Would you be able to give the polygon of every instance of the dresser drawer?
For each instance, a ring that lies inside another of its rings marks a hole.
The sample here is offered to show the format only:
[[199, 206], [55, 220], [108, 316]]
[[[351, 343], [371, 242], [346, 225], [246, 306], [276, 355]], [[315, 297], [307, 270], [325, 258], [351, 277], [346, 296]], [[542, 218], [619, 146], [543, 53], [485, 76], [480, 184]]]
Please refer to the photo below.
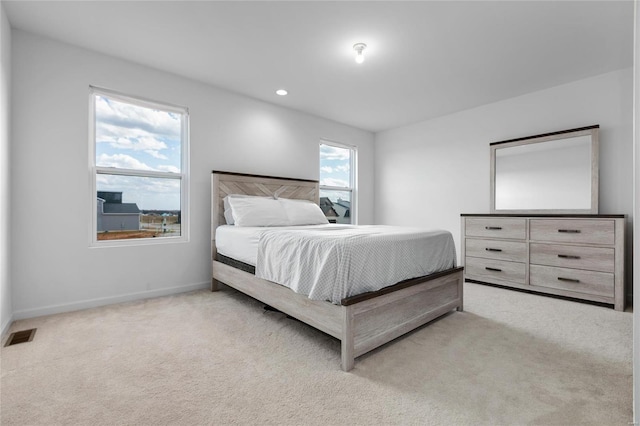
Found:
[[465, 244], [465, 250], [467, 256], [491, 259], [513, 261], [526, 263], [527, 259], [527, 250], [525, 242], [499, 240], [483, 239], [467, 238]]
[[530, 248], [530, 263], [534, 264], [588, 270], [614, 273], [615, 269], [615, 253], [613, 248], [577, 246], [572, 246], [556, 244], [549, 244], [531, 243]]
[[468, 257], [465, 258], [465, 273], [469, 278], [474, 279], [490, 281], [496, 280], [503, 281], [507, 281], [520, 284], [525, 284], [526, 269], [526, 265], [523, 263]]
[[477, 237], [501, 238], [512, 239], [526, 239], [526, 219], [516, 218], [491, 218], [467, 218], [465, 222], [465, 232], [466, 236]]
[[600, 220], [546, 219], [532, 219], [530, 222], [530, 239], [537, 241], [595, 244], [615, 244], [615, 228], [613, 220]]
[[530, 285], [559, 289], [594, 295], [609, 297], [614, 297], [614, 275], [609, 273], [586, 271], [566, 268], [532, 265], [530, 267]]

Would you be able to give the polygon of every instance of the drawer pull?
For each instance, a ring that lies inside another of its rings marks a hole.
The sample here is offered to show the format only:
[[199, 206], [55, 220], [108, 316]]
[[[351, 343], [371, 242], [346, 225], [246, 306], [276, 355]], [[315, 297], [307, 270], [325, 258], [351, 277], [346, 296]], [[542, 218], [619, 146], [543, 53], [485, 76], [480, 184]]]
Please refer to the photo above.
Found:
[[580, 259], [580, 256], [570, 255], [557, 254], [558, 258], [571, 259]]
[[502, 230], [502, 227], [490, 226], [485, 226], [485, 229], [488, 230]]
[[486, 251], [495, 252], [502, 252], [502, 249], [490, 248], [485, 248]]
[[572, 229], [559, 229], [558, 232], [563, 233], [581, 233], [581, 231], [580, 230]]
[[560, 277], [556, 278], [561, 281], [564, 281], [578, 283], [581, 281], [579, 279], [575, 279]]
[[487, 267], [485, 267], [486, 270], [498, 272], [502, 272], [502, 270], [497, 268]]

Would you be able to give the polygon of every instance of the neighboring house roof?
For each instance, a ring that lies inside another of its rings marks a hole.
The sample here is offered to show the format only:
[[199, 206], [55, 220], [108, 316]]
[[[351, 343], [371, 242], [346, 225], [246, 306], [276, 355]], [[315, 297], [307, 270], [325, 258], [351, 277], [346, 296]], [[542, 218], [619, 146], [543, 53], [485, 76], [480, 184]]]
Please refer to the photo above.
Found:
[[331, 207], [323, 206], [321, 206], [321, 209], [326, 217], [330, 218], [331, 217], [339, 217], [338, 213]]
[[346, 218], [350, 217], [350, 208], [343, 206], [345, 205], [339, 204], [334, 204], [334, 211], [337, 213], [338, 217], [342, 217]]
[[334, 204], [335, 209], [341, 217], [348, 218], [350, 218], [350, 201], [345, 200], [341, 199], [338, 199], [337, 203]]
[[339, 217], [338, 213], [337, 213], [333, 207], [333, 203], [331, 201], [328, 197], [322, 197], [321, 196], [319, 205], [326, 217]]
[[112, 191], [99, 191], [97, 192], [98, 198], [102, 199], [107, 203], [122, 203], [122, 192]]
[[105, 203], [103, 206], [103, 212], [106, 214], [125, 214], [123, 213], [132, 214], [137, 214], [141, 213], [141, 212], [136, 203]]
[[350, 208], [350, 201], [346, 200], [344, 200], [340, 198], [337, 202], [336, 204], [337, 204], [346, 208]]

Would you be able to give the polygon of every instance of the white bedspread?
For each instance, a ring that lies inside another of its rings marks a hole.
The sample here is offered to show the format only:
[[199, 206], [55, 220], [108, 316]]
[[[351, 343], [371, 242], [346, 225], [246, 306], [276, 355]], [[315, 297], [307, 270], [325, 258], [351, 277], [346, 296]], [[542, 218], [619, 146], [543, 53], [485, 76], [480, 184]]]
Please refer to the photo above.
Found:
[[328, 226], [311, 229], [279, 229], [265, 230], [260, 234], [256, 265], [256, 276], [288, 287], [315, 300], [327, 300], [338, 305], [343, 298], [380, 289], [407, 279], [423, 276], [454, 267], [456, 263], [455, 247], [452, 236], [448, 231], [382, 226]]
[[215, 233], [215, 240], [216, 248], [218, 253], [231, 258], [256, 267], [258, 249], [260, 237], [263, 233], [272, 230], [286, 230], [291, 229], [295, 230], [325, 228], [343, 228], [345, 225], [329, 224], [322, 225], [304, 225], [283, 227], [242, 227], [231, 225], [222, 225], [217, 227]]

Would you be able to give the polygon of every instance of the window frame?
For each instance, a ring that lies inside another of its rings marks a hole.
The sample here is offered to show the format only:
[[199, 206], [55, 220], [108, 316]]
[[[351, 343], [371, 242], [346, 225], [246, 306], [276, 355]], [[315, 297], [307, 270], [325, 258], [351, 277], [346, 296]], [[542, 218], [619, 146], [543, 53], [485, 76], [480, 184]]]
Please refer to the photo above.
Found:
[[[89, 160], [91, 219], [89, 223], [90, 247], [105, 247], [162, 244], [189, 242], [190, 217], [189, 200], [190, 185], [189, 180], [189, 109], [185, 107], [124, 94], [113, 90], [89, 86]], [[180, 173], [96, 166], [96, 104], [95, 100], [97, 96], [104, 96], [117, 101], [126, 103], [141, 107], [179, 114], [182, 120], [181, 131], [181, 168]], [[155, 238], [138, 238], [101, 241], [97, 239], [97, 178], [98, 174], [171, 179], [180, 181], [180, 236]]]
[[319, 156], [321, 146], [326, 145], [342, 149], [348, 149], [350, 152], [350, 187], [344, 187], [324, 185], [320, 183], [321, 179], [320, 168], [320, 157], [318, 162], [319, 172], [319, 191], [323, 190], [349, 192], [350, 194], [350, 208], [349, 212], [351, 221], [350, 224], [356, 225], [358, 216], [357, 213], [358, 204], [357, 199], [357, 147], [325, 139], [321, 139], [319, 143]]

